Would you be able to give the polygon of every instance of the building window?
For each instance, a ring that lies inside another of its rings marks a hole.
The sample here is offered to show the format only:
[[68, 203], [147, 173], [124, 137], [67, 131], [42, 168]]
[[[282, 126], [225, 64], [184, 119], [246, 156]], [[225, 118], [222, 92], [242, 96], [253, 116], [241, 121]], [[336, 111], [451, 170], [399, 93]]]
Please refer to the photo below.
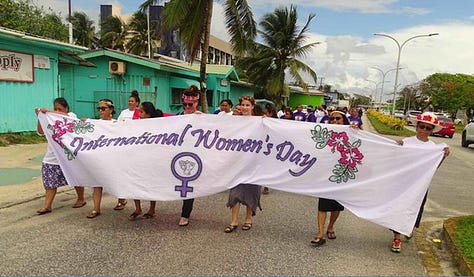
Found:
[[182, 101], [181, 98], [182, 94], [185, 89], [179, 88], [172, 88], [171, 91], [171, 104], [174, 105], [182, 105]]

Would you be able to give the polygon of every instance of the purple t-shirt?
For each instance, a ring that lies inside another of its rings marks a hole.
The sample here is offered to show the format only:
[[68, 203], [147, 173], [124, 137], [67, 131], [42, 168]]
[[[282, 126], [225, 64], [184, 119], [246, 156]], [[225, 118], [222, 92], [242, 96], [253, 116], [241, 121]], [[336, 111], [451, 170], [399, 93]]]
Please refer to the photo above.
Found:
[[297, 121], [306, 121], [306, 114], [302, 112], [297, 112], [299, 111], [293, 113], [293, 119]]
[[358, 126], [362, 126], [363, 125], [362, 121], [360, 117], [355, 117], [349, 116], [348, 118], [350, 122], [355, 121], [353, 122], [357, 122]]

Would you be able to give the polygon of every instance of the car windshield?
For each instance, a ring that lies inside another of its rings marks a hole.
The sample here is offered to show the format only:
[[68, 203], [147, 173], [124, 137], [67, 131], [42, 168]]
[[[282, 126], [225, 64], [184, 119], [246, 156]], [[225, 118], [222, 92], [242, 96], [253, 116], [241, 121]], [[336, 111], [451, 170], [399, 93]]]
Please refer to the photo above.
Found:
[[438, 116], [438, 120], [444, 122], [453, 122], [453, 120], [447, 117], [443, 116]]

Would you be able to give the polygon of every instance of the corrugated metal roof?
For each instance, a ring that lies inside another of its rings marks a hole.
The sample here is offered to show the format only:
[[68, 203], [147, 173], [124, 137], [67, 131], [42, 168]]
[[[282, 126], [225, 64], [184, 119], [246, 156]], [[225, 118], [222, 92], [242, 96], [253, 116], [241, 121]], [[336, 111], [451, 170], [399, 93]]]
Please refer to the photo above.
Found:
[[86, 47], [71, 44], [64, 42], [36, 36], [34, 36], [18, 31], [2, 27], [0, 27], [0, 36], [8, 37], [24, 41], [24, 42], [28, 42], [32, 44], [42, 45], [51, 49], [66, 50], [81, 52], [88, 50], [88, 48]]

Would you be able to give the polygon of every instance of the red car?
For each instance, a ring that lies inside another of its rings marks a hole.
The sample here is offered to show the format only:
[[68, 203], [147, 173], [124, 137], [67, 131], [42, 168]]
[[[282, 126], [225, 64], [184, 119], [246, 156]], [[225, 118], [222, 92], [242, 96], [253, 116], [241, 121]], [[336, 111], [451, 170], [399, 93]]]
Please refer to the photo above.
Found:
[[452, 138], [455, 132], [455, 124], [452, 119], [449, 118], [444, 116], [437, 116], [439, 123], [443, 128], [439, 131], [432, 134], [435, 135], [447, 136], [450, 138]]

